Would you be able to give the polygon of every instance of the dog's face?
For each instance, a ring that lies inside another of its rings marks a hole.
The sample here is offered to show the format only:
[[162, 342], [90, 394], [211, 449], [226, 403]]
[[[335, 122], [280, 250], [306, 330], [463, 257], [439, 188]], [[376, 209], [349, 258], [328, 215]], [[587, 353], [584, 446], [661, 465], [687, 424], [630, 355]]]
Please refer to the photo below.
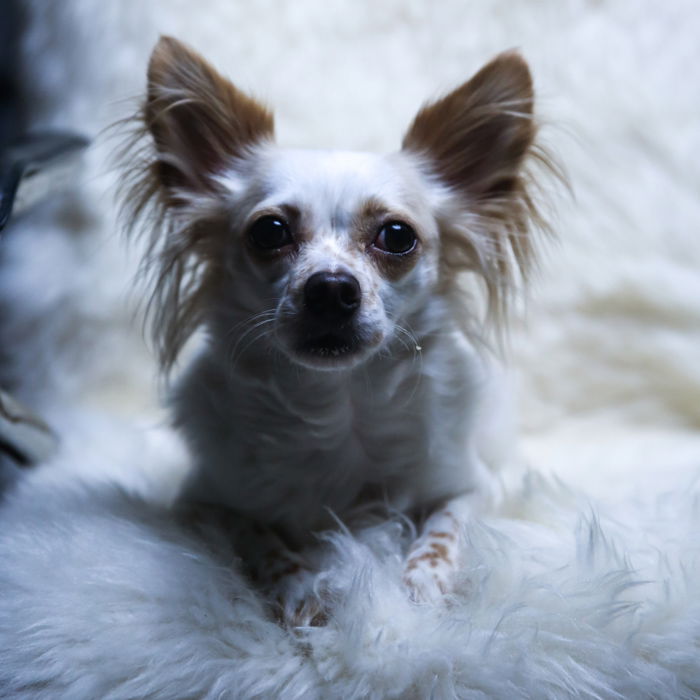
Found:
[[310, 367], [331, 369], [354, 366], [393, 340], [406, 343], [411, 332], [402, 325], [437, 287], [439, 264], [438, 229], [422, 179], [410, 157], [402, 154], [387, 157], [349, 152], [283, 150], [268, 144], [253, 150], [248, 157], [244, 173], [232, 171], [220, 181], [230, 194], [231, 240], [227, 248], [229, 297], [262, 331], [267, 342], [272, 342], [292, 360]]
[[468, 269], [480, 274], [495, 297], [509, 274], [509, 259], [524, 265], [528, 248], [525, 239], [530, 204], [520, 169], [534, 139], [531, 80], [526, 65], [516, 54], [503, 54], [449, 96], [421, 110], [405, 137], [403, 150], [387, 156], [349, 152], [288, 150], [273, 145], [272, 115], [213, 70], [202, 58], [171, 38], [157, 45], [149, 67], [149, 93], [143, 116], [156, 146], [156, 156], [147, 163], [148, 176], [141, 184], [144, 200], [156, 195], [171, 229], [154, 247], [160, 251], [159, 330], [164, 362], [170, 363], [189, 331], [205, 318], [232, 350], [231, 357], [257, 343], [269, 343], [297, 364], [320, 369], [351, 368], [394, 341], [415, 346], [414, 326], [436, 297], [449, 296], [456, 273]]

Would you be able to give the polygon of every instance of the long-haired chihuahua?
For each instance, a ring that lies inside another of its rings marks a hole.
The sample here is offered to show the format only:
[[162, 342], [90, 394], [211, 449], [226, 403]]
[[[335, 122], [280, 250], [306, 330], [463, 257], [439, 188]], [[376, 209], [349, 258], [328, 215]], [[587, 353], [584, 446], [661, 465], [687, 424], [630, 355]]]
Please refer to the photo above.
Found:
[[[406, 554], [404, 577], [408, 595], [419, 601], [439, 599], [449, 588], [460, 559], [460, 533], [464, 522], [494, 502], [496, 478], [482, 460], [477, 443], [480, 398], [485, 389], [484, 321], [490, 316], [502, 316], [515, 282], [524, 279], [531, 266], [533, 229], [543, 227], [532, 197], [531, 163], [543, 157], [535, 144], [532, 77], [524, 60], [515, 52], [501, 54], [453, 92], [420, 110], [404, 137], [401, 150], [391, 154], [283, 149], [274, 144], [271, 112], [216, 72], [202, 57], [173, 38], [161, 38], [149, 64], [147, 96], [139, 117], [142, 136], [126, 201], [131, 223], [149, 230], [147, 264], [155, 279], [150, 307], [161, 366], [168, 372], [194, 331], [204, 330], [204, 345], [175, 382], [171, 395], [175, 421], [191, 448], [195, 468], [180, 500], [225, 510], [247, 572], [291, 625], [321, 621], [327, 602], [312, 583], [323, 566], [324, 548], [316, 534], [344, 523], [349, 529], [371, 503], [414, 520], [416, 535]], [[485, 304], [465, 292], [464, 279], [479, 280]]]

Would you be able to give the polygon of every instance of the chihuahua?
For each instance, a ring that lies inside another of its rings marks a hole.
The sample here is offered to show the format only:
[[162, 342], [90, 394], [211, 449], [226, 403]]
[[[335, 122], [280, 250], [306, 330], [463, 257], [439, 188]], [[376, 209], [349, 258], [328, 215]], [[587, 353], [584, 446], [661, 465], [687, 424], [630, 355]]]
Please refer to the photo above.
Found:
[[[274, 145], [272, 114], [215, 71], [202, 57], [175, 39], [160, 38], [149, 63], [147, 97], [138, 118], [142, 137], [126, 201], [131, 221], [148, 230], [147, 267], [154, 276], [150, 310], [161, 363], [166, 375], [195, 331], [203, 331], [203, 347], [179, 375], [171, 392], [174, 417], [192, 452], [195, 467], [180, 500], [227, 512], [247, 573], [279, 604], [283, 619], [290, 625], [318, 622], [320, 605], [312, 580], [324, 563], [318, 533], [343, 525], [350, 528], [371, 503], [414, 520], [416, 535], [405, 556], [404, 579], [408, 594], [416, 601], [438, 600], [449, 588], [460, 559], [460, 533], [467, 520], [494, 503], [497, 479], [481, 460], [476, 440], [485, 373], [484, 328], [489, 316], [502, 316], [515, 285], [531, 269], [533, 231], [542, 225], [531, 192], [530, 164], [539, 158], [530, 71], [517, 52], [502, 53], [456, 90], [419, 110], [396, 153], [381, 155], [355, 152], [287, 149]], [[478, 280], [484, 304], [465, 292], [464, 279]]]

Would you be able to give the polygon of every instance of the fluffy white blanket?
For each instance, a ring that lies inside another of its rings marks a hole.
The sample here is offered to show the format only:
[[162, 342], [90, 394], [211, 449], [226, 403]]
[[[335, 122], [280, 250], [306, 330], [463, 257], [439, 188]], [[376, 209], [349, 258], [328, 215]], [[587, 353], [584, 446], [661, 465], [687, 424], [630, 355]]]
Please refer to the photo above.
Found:
[[236, 555], [213, 523], [199, 539], [177, 524], [165, 505], [184, 474], [182, 450], [157, 411], [153, 367], [131, 319], [129, 289], [139, 252], [121, 247], [111, 197], [118, 175], [107, 168], [110, 145], [101, 138], [87, 156], [85, 180], [63, 198], [18, 221], [3, 244], [0, 278], [3, 343], [22, 397], [60, 430], [64, 450], [54, 462], [31, 474], [0, 506], [0, 696], [11, 698], [612, 698], [692, 698], [700, 696], [700, 243], [700, 143], [698, 82], [700, 13], [694, 0], [662, 4], [565, 0], [430, 3], [426, 0], [341, 3], [302, 0], [291, 3], [66, 0], [60, 3], [27, 0], [23, 68], [33, 127], [52, 125], [96, 133], [132, 108], [123, 99], [140, 94], [148, 52], [159, 31], [184, 38], [277, 110], [279, 140], [292, 145], [392, 149], [420, 102], [461, 81], [502, 48], [521, 47], [536, 76], [547, 139], [568, 171], [575, 199], [559, 198], [556, 225], [560, 243], [549, 248], [532, 301], [512, 335], [513, 365], [519, 393], [520, 449], [530, 470], [523, 480], [513, 476], [505, 509], [464, 532], [470, 562], [454, 595], [441, 605], [410, 605], [400, 584], [400, 549], [407, 534], [401, 522], [380, 523], [353, 537], [337, 534], [333, 566], [321, 575], [335, 597], [334, 613], [326, 626], [287, 633], [269, 619], [263, 604], [236, 573]]

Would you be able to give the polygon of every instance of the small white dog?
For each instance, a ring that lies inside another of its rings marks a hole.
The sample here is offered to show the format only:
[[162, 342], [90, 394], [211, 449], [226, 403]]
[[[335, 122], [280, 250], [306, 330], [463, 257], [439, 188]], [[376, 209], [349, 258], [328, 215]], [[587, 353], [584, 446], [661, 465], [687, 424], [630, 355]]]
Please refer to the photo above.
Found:
[[176, 383], [172, 400], [176, 422], [189, 442], [197, 467], [182, 500], [225, 507], [250, 576], [280, 604], [289, 625], [321, 621], [323, 601], [313, 596], [310, 583], [322, 564], [323, 551], [313, 534], [352, 521], [370, 504], [382, 503], [415, 519], [420, 533], [407, 554], [405, 582], [414, 599], [433, 599], [449, 589], [451, 574], [458, 562], [460, 524], [494, 500], [493, 475], [481, 462], [475, 444], [477, 405], [484, 374], [478, 346], [480, 316], [459, 280], [470, 274], [483, 281], [489, 308], [497, 314], [504, 309], [514, 277], [522, 277], [531, 263], [531, 228], [541, 224], [529, 193], [528, 161], [536, 156], [532, 82], [526, 63], [515, 53], [503, 53], [451, 94], [419, 111], [404, 139], [402, 150], [391, 155], [282, 149], [274, 145], [271, 113], [221, 76], [198, 55], [173, 38], [162, 38], [153, 52], [148, 73], [148, 94], [140, 119], [150, 136], [127, 200], [134, 221], [145, 221], [152, 232], [149, 263], [156, 277], [151, 309], [163, 368], [169, 370], [189, 336], [199, 327], [206, 331], [206, 346]]

